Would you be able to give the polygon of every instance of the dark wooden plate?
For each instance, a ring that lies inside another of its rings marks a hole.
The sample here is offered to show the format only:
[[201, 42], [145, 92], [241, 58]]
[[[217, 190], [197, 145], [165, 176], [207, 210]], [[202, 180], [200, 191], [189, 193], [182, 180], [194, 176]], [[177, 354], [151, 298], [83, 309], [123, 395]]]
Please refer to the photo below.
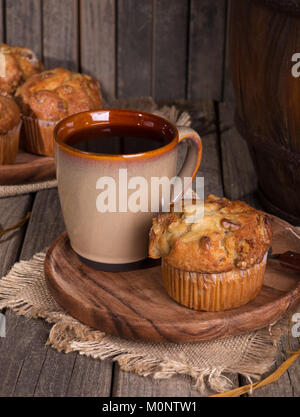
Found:
[[0, 165], [0, 185], [18, 185], [27, 184], [45, 181], [50, 180], [55, 178], [55, 165], [54, 158], [50, 157], [35, 155], [28, 153], [20, 151], [18, 154], [14, 164], [8, 165]]
[[[188, 342], [203, 341], [241, 334], [264, 327], [275, 322], [287, 312], [294, 308], [300, 300], [300, 275], [296, 272], [282, 268], [278, 262], [269, 260], [262, 290], [253, 301], [242, 307], [223, 312], [211, 313], [191, 310], [178, 304], [168, 297], [162, 283], [160, 267], [155, 267], [127, 272], [115, 273], [96, 271], [81, 262], [70, 246], [66, 231], [59, 237], [48, 251], [45, 262], [45, 273], [48, 286], [55, 300], [68, 312], [83, 323], [107, 333], [127, 338], [158, 342]], [[283, 252], [287, 250], [300, 251], [300, 241], [288, 223], [273, 218], [273, 230], [274, 234], [272, 243], [273, 253]]]

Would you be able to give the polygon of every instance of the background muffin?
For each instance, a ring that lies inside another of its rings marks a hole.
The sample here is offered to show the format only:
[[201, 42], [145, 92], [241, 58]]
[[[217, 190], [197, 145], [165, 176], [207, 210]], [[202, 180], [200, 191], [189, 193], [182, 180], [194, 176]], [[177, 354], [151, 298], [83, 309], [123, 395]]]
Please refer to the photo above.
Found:
[[[242, 202], [220, 198], [210, 195], [205, 201], [203, 218], [195, 216], [196, 206], [186, 206], [182, 212], [161, 214], [153, 220], [153, 225], [150, 232], [149, 256], [153, 258], [162, 258], [163, 276], [166, 288], [170, 296], [180, 303], [192, 308], [210, 311], [217, 311], [237, 307], [253, 299], [261, 289], [266, 262], [266, 256], [271, 240], [272, 232], [266, 215]], [[192, 222], [186, 220], [192, 216]]]
[[15, 159], [17, 154], [19, 145], [20, 119], [20, 112], [18, 107], [14, 101], [10, 98], [2, 96], [0, 96], [0, 164], [8, 164], [12, 163]]
[[58, 121], [72, 114], [84, 111], [98, 109], [102, 108], [102, 98], [99, 83], [89, 75], [74, 73], [61, 67], [36, 74], [26, 81], [16, 92], [16, 99], [20, 106], [24, 123], [25, 137], [23, 144], [24, 149], [30, 152], [45, 155], [53, 155], [53, 130]]
[[18, 86], [25, 82], [32, 75], [42, 71], [43, 67], [42, 64], [33, 51], [27, 48], [10, 46], [5, 44], [0, 44], [0, 66], [1, 70], [0, 79], [0, 95], [13, 95]]

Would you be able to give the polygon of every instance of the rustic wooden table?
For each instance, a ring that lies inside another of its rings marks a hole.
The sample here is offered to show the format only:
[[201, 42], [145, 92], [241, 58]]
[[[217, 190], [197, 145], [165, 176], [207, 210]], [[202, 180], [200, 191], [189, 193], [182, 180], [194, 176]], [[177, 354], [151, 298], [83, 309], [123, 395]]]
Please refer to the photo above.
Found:
[[[201, 396], [199, 392], [193, 389], [193, 381], [187, 376], [178, 376], [168, 380], [155, 380], [150, 377], [141, 377], [136, 374], [121, 371], [118, 365], [110, 360], [102, 361], [82, 356], [76, 353], [66, 354], [60, 353], [45, 345], [50, 326], [42, 320], [33, 320], [18, 316], [8, 310], [6, 314], [6, 337], [0, 339], [0, 396], [113, 396], [117, 397], [128, 396], [136, 397], [147, 396], [159, 397], [166, 396]], [[203, 160], [198, 175], [205, 177], [205, 195], [212, 193], [234, 199], [239, 198], [259, 208], [259, 203], [256, 197], [256, 178], [246, 145], [233, 127], [233, 105], [226, 103], [216, 103], [210, 102], [181, 102], [176, 104], [192, 113], [193, 126], [202, 135], [204, 150]], [[32, 213], [29, 223], [20, 229], [9, 233], [0, 239], [0, 276], [4, 276], [16, 261], [29, 259], [37, 252], [48, 246], [65, 229], [56, 188], [32, 194], [0, 199], [0, 224], [3, 229], [17, 223], [30, 209]], [[276, 382], [264, 388], [254, 391], [253, 396], [300, 396], [300, 365], [299, 360]], [[280, 345], [277, 359], [274, 368], [279, 366], [286, 357], [287, 341], [283, 340]], [[239, 375], [230, 375], [235, 387], [249, 383]], [[293, 339], [294, 349], [299, 349], [299, 339]], [[212, 394], [208, 389], [202, 396], [206, 396]]]

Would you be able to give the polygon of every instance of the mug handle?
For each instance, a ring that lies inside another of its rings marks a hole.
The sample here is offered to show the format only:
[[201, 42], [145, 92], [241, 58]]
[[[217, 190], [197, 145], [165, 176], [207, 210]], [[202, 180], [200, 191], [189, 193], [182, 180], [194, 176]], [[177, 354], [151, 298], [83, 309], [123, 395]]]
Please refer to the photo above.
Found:
[[[202, 156], [202, 141], [200, 137], [197, 132], [193, 129], [189, 127], [182, 126], [178, 126], [177, 129], [178, 129], [179, 137], [178, 144], [183, 141], [187, 142], [188, 147], [186, 156], [185, 160], [181, 169], [177, 175], [183, 183], [184, 177], [191, 177], [191, 181], [186, 185], [186, 189], [184, 191], [189, 187], [197, 172], [199, 168], [201, 162]], [[181, 194], [174, 196], [173, 202], [175, 202]]]

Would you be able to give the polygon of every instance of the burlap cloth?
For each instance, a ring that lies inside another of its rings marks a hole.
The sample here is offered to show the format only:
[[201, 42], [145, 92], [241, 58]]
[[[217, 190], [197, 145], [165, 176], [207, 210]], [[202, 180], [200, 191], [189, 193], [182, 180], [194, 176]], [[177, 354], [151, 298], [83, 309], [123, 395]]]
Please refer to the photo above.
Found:
[[[182, 126], [190, 126], [191, 122], [190, 116], [186, 113], [180, 113], [175, 106], [165, 106], [161, 108], [149, 97], [142, 97], [144, 98], [117, 99], [103, 102], [103, 108], [127, 108], [140, 110], [156, 114], [166, 118], [172, 122]], [[0, 198], [3, 197], [14, 196], [23, 194], [36, 192], [41, 190], [53, 188], [57, 186], [57, 180], [52, 180], [50, 181], [45, 181], [36, 183], [7, 186], [0, 186]]]

